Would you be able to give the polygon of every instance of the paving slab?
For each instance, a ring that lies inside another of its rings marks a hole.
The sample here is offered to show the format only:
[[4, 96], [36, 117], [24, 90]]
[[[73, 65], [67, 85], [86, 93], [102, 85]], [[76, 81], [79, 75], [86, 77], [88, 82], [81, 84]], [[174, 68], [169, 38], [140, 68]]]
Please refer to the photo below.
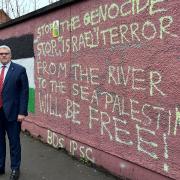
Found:
[[[73, 158], [62, 150], [58, 150], [24, 133], [21, 133], [22, 154], [21, 175], [19, 180], [117, 180], [117, 178], [109, 174], [105, 173], [97, 168], [87, 166], [77, 160]], [[8, 180], [10, 175], [10, 170], [9, 149], [7, 145], [7, 152], [6, 171], [5, 175], [0, 175], [0, 180]]]

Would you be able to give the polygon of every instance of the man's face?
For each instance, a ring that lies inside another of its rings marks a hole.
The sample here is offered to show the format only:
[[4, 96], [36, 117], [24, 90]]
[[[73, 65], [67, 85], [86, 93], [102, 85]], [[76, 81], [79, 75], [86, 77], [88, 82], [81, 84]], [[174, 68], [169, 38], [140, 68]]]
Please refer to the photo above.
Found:
[[6, 64], [10, 62], [11, 60], [11, 51], [10, 53], [9, 49], [4, 48], [0, 48], [0, 62], [5, 65]]

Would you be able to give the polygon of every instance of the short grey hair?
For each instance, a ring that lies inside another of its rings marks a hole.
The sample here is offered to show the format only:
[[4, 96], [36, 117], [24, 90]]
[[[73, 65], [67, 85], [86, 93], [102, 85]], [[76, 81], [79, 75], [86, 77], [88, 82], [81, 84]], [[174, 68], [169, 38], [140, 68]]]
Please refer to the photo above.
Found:
[[5, 45], [0, 45], [0, 49], [8, 49], [11, 54], [11, 48], [9, 46]]

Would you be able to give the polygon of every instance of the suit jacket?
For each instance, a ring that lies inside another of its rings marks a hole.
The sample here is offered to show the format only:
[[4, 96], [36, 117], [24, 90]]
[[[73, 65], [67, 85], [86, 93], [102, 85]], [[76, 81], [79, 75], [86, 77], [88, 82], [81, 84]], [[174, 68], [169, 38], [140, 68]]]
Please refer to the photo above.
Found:
[[28, 114], [27, 110], [28, 104], [29, 92], [28, 77], [27, 79], [26, 69], [22, 66], [11, 62], [11, 63], [5, 78], [2, 91], [3, 109], [6, 117], [8, 121], [16, 121], [17, 119], [18, 114], [24, 115], [27, 116]]

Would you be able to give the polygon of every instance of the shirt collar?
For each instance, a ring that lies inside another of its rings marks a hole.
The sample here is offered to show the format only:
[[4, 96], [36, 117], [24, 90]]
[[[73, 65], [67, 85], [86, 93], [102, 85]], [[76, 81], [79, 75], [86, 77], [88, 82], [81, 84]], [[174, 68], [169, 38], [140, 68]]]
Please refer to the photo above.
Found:
[[[9, 67], [11, 63], [11, 61], [5, 65], [7, 69], [8, 67], [9, 69]], [[0, 64], [0, 68], [2, 68], [2, 66], [4, 66], [1, 62]]]

